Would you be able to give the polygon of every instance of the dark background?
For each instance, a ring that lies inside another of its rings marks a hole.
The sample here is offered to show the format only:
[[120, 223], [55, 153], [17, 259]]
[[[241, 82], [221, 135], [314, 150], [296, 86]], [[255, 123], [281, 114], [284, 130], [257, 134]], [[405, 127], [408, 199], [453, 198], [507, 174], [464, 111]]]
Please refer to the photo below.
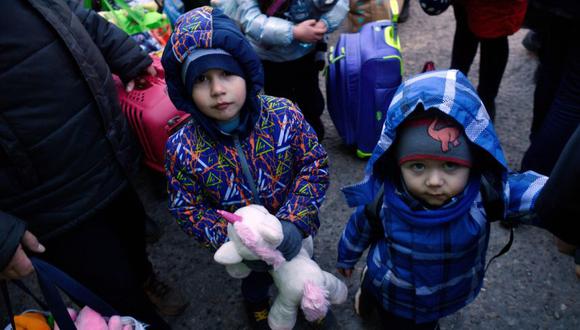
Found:
[[[575, 279], [573, 259], [557, 252], [553, 237], [548, 233], [536, 228], [521, 226], [515, 229], [515, 242], [508, 254], [497, 259], [489, 268], [482, 291], [471, 305], [441, 321], [442, 329], [580, 329], [580, 280]], [[166, 210], [167, 203], [150, 183], [147, 175], [143, 175], [137, 184], [148, 211], [165, 229], [165, 235], [149, 248], [155, 268], [161, 277], [183, 292], [192, 302], [181, 317], [167, 318], [175, 329], [246, 329], [246, 320], [243, 310], [238, 280], [230, 278], [223, 267], [213, 262], [212, 253], [203, 249], [181, 231]], [[533, 74], [537, 64], [535, 56], [524, 49], [521, 42], [527, 30], [521, 30], [510, 38], [510, 57], [497, 100], [496, 127], [510, 166], [515, 170], [519, 168], [521, 158], [528, 145], [528, 134], [531, 121], [533, 89]], [[323, 268], [335, 273], [336, 247], [340, 233], [351, 212], [345, 203], [339, 188], [361, 180], [365, 162], [355, 157], [354, 152], [342, 144], [326, 111], [323, 117], [327, 133], [323, 143], [330, 157], [331, 185], [320, 213], [321, 229], [315, 240], [315, 258]], [[417, 2], [411, 0], [410, 19], [399, 26], [406, 77], [419, 72], [426, 60], [433, 60], [439, 69], [447, 68], [450, 62], [451, 45], [455, 27], [452, 9], [439, 16], [431, 17], [422, 12]], [[342, 329], [373, 329], [372, 325], [363, 325], [354, 313], [352, 303], [358, 284], [358, 277], [363, 265], [360, 261], [352, 278], [346, 281], [349, 287], [349, 299], [345, 304], [332, 307]], [[488, 257], [498, 253], [507, 240], [508, 231], [493, 223]], [[18, 309], [36, 305], [14, 291], [13, 297]], [[476, 59], [469, 77], [477, 85], [478, 59]], [[304, 328], [304, 322], [299, 322], [296, 328]], [[336, 32], [330, 42], [336, 42]]]

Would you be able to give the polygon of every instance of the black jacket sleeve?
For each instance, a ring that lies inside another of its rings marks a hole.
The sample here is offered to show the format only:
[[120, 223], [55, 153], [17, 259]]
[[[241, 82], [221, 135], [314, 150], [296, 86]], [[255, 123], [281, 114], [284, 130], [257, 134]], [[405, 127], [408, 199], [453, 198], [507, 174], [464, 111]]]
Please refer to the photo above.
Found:
[[135, 78], [153, 62], [149, 57], [139, 46], [136, 42], [123, 31], [99, 15], [94, 11], [85, 9], [82, 5], [82, 1], [69, 0], [68, 5], [82, 23], [101, 52], [113, 73], [119, 75], [124, 82], [128, 81]]
[[579, 201], [580, 193], [580, 126], [579, 126], [566, 145], [553, 170], [536, 203], [536, 212], [552, 233], [570, 244], [580, 246], [580, 205]]
[[26, 229], [25, 222], [7, 213], [0, 211], [0, 270], [3, 270], [11, 260]]

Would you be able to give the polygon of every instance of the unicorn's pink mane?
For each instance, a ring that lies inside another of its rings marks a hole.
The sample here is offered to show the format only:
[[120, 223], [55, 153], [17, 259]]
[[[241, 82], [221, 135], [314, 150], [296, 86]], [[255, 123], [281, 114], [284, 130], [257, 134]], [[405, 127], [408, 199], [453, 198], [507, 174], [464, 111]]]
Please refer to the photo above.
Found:
[[273, 248], [269, 248], [269, 247], [258, 244], [259, 242], [258, 238], [253, 234], [252, 229], [242, 222], [235, 222], [234, 226], [238, 235], [245, 246], [251, 251], [258, 256], [264, 261], [268, 264], [273, 266], [275, 270], [283, 263], [286, 261], [281, 252]]

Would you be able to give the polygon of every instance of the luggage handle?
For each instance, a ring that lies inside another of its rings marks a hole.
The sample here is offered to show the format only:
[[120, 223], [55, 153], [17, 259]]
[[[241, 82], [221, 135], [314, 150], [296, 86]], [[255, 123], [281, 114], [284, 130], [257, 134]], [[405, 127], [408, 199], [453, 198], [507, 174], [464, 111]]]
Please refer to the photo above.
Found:
[[390, 0], [390, 7], [389, 5], [391, 12], [391, 20], [395, 25], [398, 21], [400, 12], [397, 0]]
[[345, 48], [343, 47], [340, 48], [340, 55], [335, 57], [334, 55], [335, 47], [333, 46], [331, 46], [329, 50], [329, 53], [328, 60], [330, 64], [333, 64], [346, 57]]
[[396, 28], [394, 25], [388, 25], [384, 30], [384, 39], [386, 44], [396, 49], [400, 52], [401, 51], [400, 40], [400, 39], [397, 33]]
[[177, 115], [169, 119], [165, 128], [166, 131], [169, 136], [173, 134], [188, 122], [191, 116], [189, 113], [182, 113], [184, 114]]

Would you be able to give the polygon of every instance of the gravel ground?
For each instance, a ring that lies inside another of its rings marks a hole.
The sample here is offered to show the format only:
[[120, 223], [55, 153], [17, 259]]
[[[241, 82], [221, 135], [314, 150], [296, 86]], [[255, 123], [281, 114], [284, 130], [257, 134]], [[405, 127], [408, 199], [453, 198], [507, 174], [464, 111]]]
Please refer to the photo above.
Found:
[[[497, 259], [489, 268], [482, 291], [472, 304], [441, 321], [441, 329], [580, 329], [580, 282], [575, 278], [573, 259], [557, 252], [551, 234], [536, 228], [520, 226], [515, 231], [515, 242], [508, 254]], [[180, 289], [191, 300], [191, 304], [181, 316], [167, 319], [175, 329], [247, 329], [239, 287], [239, 281], [229, 277], [223, 267], [214, 263], [210, 252], [203, 249], [180, 231], [166, 210], [166, 201], [156, 193], [144, 176], [141, 182], [141, 193], [149, 213], [165, 227], [165, 234], [160, 241], [150, 247], [152, 260], [161, 277]], [[517, 170], [523, 153], [528, 145], [527, 135], [530, 128], [533, 91], [533, 74], [538, 61], [520, 45], [526, 31], [522, 30], [510, 38], [510, 57], [497, 101], [496, 127], [510, 166]], [[355, 157], [353, 152], [342, 144], [326, 112], [323, 118], [328, 134], [323, 143], [330, 155], [331, 185], [320, 213], [322, 223], [320, 233], [315, 240], [315, 258], [323, 268], [337, 274], [334, 268], [338, 238], [351, 211], [346, 205], [339, 188], [361, 179], [365, 162]], [[439, 69], [449, 66], [454, 26], [454, 18], [451, 10], [437, 17], [429, 17], [423, 13], [416, 2], [412, 2], [410, 19], [399, 27], [405, 65], [405, 78], [420, 71], [425, 61], [433, 60]], [[352, 306], [353, 298], [359, 283], [358, 278], [363, 265], [359, 263], [352, 278], [346, 281], [349, 288], [349, 299], [345, 304], [332, 307], [342, 330], [373, 329], [373, 324], [363, 324], [354, 313]], [[488, 256], [496, 254], [507, 241], [509, 232], [493, 223]], [[478, 63], [476, 59], [470, 79], [476, 84]], [[296, 329], [306, 328], [304, 322], [299, 320]], [[26, 301], [17, 296], [16, 302]]]

